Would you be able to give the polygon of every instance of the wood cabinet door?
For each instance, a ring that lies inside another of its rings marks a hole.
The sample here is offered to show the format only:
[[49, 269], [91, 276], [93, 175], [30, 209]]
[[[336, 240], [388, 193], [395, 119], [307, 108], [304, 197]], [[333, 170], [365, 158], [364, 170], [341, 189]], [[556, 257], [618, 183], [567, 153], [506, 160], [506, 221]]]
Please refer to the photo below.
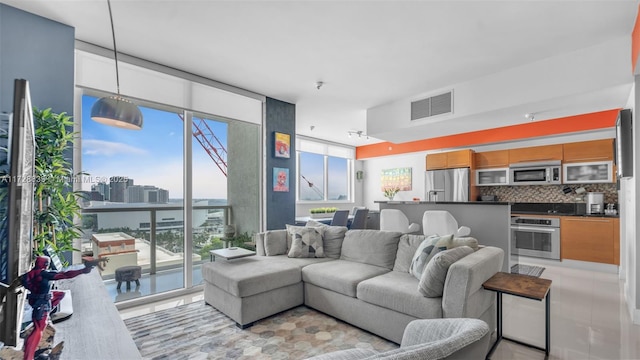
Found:
[[427, 170], [438, 169], [443, 169], [447, 167], [447, 153], [437, 153], [435, 154], [428, 154], [426, 157], [426, 168]]
[[473, 154], [471, 150], [461, 150], [457, 151], [447, 152], [447, 168], [471, 167], [472, 159], [472, 154]]
[[503, 168], [509, 166], [509, 150], [498, 150], [496, 151], [479, 152], [474, 154], [475, 164], [476, 169], [486, 168]]
[[614, 156], [613, 143], [614, 139], [602, 139], [604, 140], [585, 141], [583, 142], [567, 143], [563, 145], [563, 159], [565, 162], [612, 161]]
[[556, 145], [551, 145], [521, 148], [513, 149], [509, 150], [509, 159], [510, 163], [517, 163], [541, 161], [559, 160], [563, 159], [563, 144], [558, 144]]
[[611, 264], [615, 264], [614, 249], [614, 219], [608, 218], [561, 217], [561, 258], [575, 260], [604, 263]]

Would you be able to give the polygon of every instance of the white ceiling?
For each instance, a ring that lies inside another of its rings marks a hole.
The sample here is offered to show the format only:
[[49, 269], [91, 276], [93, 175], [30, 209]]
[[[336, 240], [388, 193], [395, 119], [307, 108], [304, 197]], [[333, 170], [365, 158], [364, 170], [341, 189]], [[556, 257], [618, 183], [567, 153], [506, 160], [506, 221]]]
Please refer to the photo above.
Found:
[[[361, 139], [348, 139], [347, 130], [367, 130], [367, 109], [513, 68], [622, 37], [630, 38], [638, 7], [638, 0], [566, 1], [515, 0], [504, 1], [266, 1], [112, 0], [118, 50], [124, 53], [296, 104], [297, 133], [354, 145], [367, 144]], [[75, 27], [77, 39], [109, 48], [112, 44], [106, 0], [1, 0], [6, 4]], [[528, 121], [522, 114], [536, 110], [520, 104], [499, 110], [501, 116], [494, 119], [486, 114], [478, 115], [483, 128]], [[536, 108], [555, 108], [570, 104], [575, 115], [580, 112], [582, 102], [590, 112], [594, 109], [594, 94], [585, 94], [584, 100], [577, 94], [552, 104], [535, 103]], [[621, 95], [619, 91], [608, 94], [605, 88], [597, 97], [604, 100], [596, 108], [607, 109], [624, 106], [629, 93]], [[393, 118], [384, 139], [408, 141], [422, 139], [424, 135], [406, 130], [393, 134]], [[633, 80], [629, 52], [618, 54], [601, 54], [603, 67], [608, 66], [610, 57], [625, 56], [628, 61], [629, 86]], [[431, 125], [447, 127], [447, 133], [463, 131], [448, 121]], [[549, 88], [554, 88], [553, 80], [540, 76]], [[324, 81], [324, 87], [316, 89], [316, 81]], [[502, 124], [498, 118], [511, 120]]]

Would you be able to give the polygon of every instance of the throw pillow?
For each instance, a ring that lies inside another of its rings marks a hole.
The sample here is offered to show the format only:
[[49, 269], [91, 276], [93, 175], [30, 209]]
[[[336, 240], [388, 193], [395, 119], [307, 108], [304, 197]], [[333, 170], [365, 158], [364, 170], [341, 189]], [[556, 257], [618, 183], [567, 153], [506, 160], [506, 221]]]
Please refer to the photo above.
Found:
[[[437, 242], [441, 240], [442, 237], [436, 234], [428, 236], [420, 245], [419, 245], [414, 254], [409, 271], [412, 275], [419, 280], [425, 267], [432, 257], [441, 250], [435, 246]], [[453, 234], [447, 236], [453, 237]]]
[[288, 257], [295, 258], [320, 257], [324, 257], [323, 241], [322, 234], [322, 229], [308, 227], [310, 228], [304, 228], [294, 233], [291, 248], [288, 254]]
[[474, 251], [478, 251], [478, 242], [476, 238], [470, 237], [452, 238], [454, 237], [447, 237], [442, 239], [435, 245], [442, 250], [448, 250], [456, 247], [463, 246], [467, 246], [471, 247]]
[[474, 250], [467, 246], [461, 246], [448, 250], [442, 251], [436, 254], [426, 266], [423, 272], [418, 285], [418, 291], [426, 297], [441, 297], [443, 294], [445, 280], [450, 266], [457, 261], [474, 252]]
[[304, 228], [304, 226], [298, 226], [294, 225], [286, 224], [287, 236], [286, 235], [287, 239], [286, 245], [287, 243], [286, 254], [291, 248], [291, 246], [293, 238], [296, 232]]
[[286, 236], [283, 231], [276, 230], [272, 230], [264, 233], [264, 251], [266, 256], [271, 256], [282, 255], [287, 254], [287, 245]]
[[343, 241], [348, 228], [343, 226], [332, 226], [318, 222], [313, 220], [309, 220], [305, 226], [308, 227], [319, 227], [323, 229], [323, 245], [325, 256], [331, 258], [338, 259], [341, 255], [341, 250]]
[[412, 260], [416, 250], [419, 246], [427, 237], [423, 235], [403, 234], [400, 239], [399, 242], [395, 260], [393, 270], [406, 273], [409, 273]]

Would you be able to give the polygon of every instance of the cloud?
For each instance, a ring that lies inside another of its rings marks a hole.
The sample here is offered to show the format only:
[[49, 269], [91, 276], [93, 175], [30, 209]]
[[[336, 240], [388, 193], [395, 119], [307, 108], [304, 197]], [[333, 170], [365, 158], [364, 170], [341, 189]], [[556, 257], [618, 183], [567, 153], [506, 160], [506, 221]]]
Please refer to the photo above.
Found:
[[83, 140], [83, 151], [84, 155], [97, 156], [112, 156], [121, 154], [134, 155], [132, 154], [143, 155], [149, 153], [144, 149], [138, 148], [127, 144], [100, 140], [88, 140]]

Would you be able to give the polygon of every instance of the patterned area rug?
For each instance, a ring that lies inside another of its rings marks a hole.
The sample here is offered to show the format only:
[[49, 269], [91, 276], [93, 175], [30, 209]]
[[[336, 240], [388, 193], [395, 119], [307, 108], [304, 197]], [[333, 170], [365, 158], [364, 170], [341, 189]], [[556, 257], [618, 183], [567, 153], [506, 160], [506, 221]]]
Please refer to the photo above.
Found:
[[202, 301], [127, 319], [125, 323], [144, 359], [301, 359], [337, 350], [353, 348], [364, 348], [382, 351], [398, 348], [396, 344], [304, 306], [298, 307], [259, 321], [253, 327], [243, 330], [238, 328], [232, 320]]
[[539, 277], [545, 269], [544, 267], [527, 265], [521, 264], [516, 264], [511, 267], [511, 273], [518, 274], [520, 274], [532, 276]]

